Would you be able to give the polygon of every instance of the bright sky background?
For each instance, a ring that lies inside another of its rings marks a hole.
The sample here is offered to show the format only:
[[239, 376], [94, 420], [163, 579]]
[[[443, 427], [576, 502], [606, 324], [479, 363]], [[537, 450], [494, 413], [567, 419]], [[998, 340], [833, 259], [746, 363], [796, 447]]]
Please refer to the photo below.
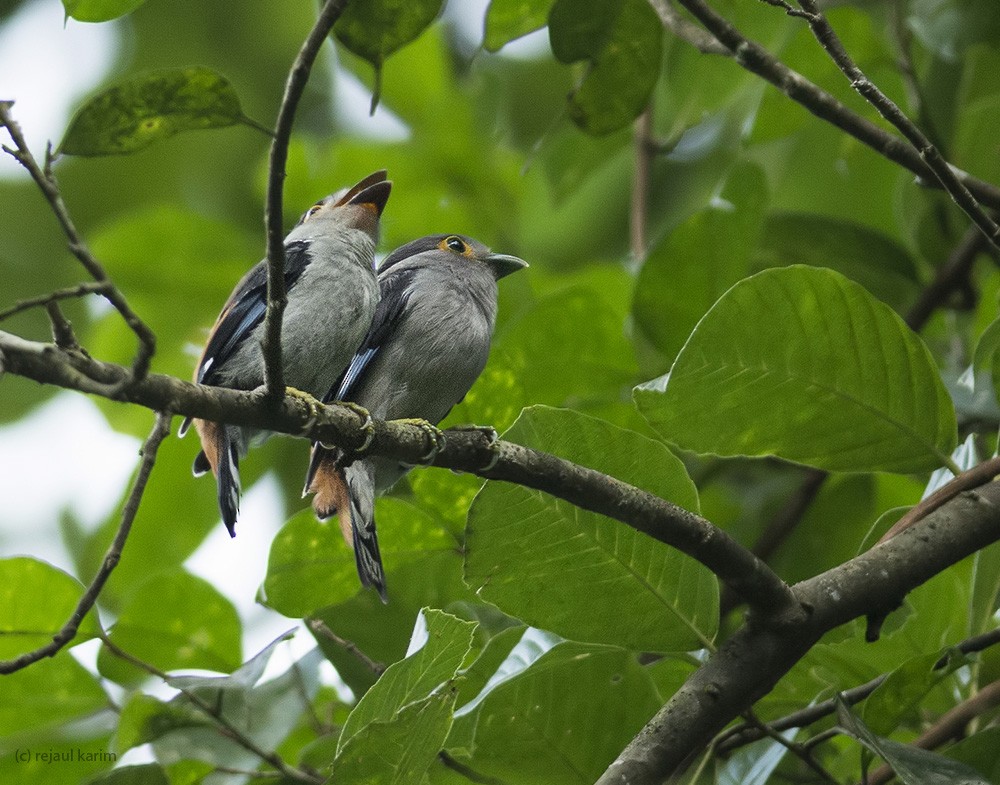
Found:
[[[116, 506], [138, 462], [138, 441], [111, 430], [97, 408], [88, 397], [65, 391], [23, 420], [0, 430], [0, 557], [27, 554], [69, 570], [72, 563], [61, 542], [58, 517], [67, 508], [86, 526], [96, 527]], [[16, 117], [33, 151], [40, 156], [48, 140], [59, 140], [74, 108], [102, 80], [115, 63], [123, 31], [127, 31], [129, 17], [102, 24], [84, 24], [64, 19], [62, 4], [54, 0], [35, 0], [24, 5], [0, 29], [0, 100], [16, 100]], [[269, 474], [245, 493], [241, 506], [240, 536], [231, 540], [221, 523], [184, 566], [207, 580], [234, 603], [244, 622], [244, 660], [282, 633], [298, 624], [254, 603], [255, 594], [264, 577], [270, 541], [281, 525], [280, 489]], [[328, 57], [337, 82], [335, 114], [353, 133], [378, 137], [404, 138], [408, 129], [390, 111], [381, 106], [373, 118], [368, 115], [370, 96], [362, 84]], [[470, 54], [480, 45], [487, 0], [462, 0], [448, 5], [444, 16], [456, 26]], [[285, 671], [291, 662], [314, 645], [311, 636], [304, 632], [276, 651], [267, 675]], [[548, 48], [547, 33], [541, 31], [504, 48], [504, 56], [531, 57]], [[25, 177], [23, 170], [6, 154], [0, 157], [0, 178]], [[73, 650], [81, 661], [93, 666], [97, 645], [94, 641]]]

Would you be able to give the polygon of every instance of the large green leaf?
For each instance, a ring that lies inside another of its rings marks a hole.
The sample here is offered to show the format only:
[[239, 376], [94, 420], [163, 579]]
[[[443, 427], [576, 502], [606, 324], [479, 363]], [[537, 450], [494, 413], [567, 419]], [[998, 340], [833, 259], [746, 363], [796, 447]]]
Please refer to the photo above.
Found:
[[905, 785], [987, 785], [987, 781], [973, 768], [930, 751], [877, 736], [859, 719], [852, 715], [846, 704], [840, 702], [838, 712], [839, 725], [865, 747], [886, 761]]
[[[358, 593], [361, 588], [358, 581], [354, 554], [342, 537], [336, 518], [318, 521], [309, 507], [289, 520], [272, 542], [262, 596], [269, 606], [289, 617], [306, 616], [319, 609], [344, 601]], [[402, 499], [380, 499], [375, 510], [380, 533], [380, 550], [387, 573], [387, 584], [390, 597], [395, 593], [392, 574], [404, 562], [424, 558], [432, 554], [456, 549], [456, 542], [439, 520]]]
[[147, 0], [62, 0], [67, 16], [82, 22], [104, 22], [128, 14], [143, 4]]
[[[669, 651], [699, 648], [715, 634], [717, 618], [717, 583], [710, 572], [682, 554], [623, 524], [583, 510], [541, 492], [512, 484], [487, 482], [470, 509], [467, 532], [465, 578], [478, 595], [524, 621], [577, 640], [612, 643], [639, 650]], [[566, 410], [534, 407], [526, 409], [503, 438], [557, 455], [631, 483], [686, 508], [697, 511], [697, 493], [682, 464], [663, 444], [588, 416]], [[627, 615], [620, 612], [624, 606], [633, 610]]]
[[492, 0], [487, 11], [485, 19], [484, 46], [488, 51], [495, 52], [502, 48], [506, 43], [543, 27], [546, 23], [549, 12], [554, 0]]
[[108, 89], [92, 98], [77, 111], [59, 147], [59, 152], [71, 155], [92, 156], [133, 153], [181, 131], [224, 127], [247, 121], [234, 88], [225, 77], [208, 68], [194, 66], [142, 75]]
[[353, 737], [372, 723], [393, 721], [408, 705], [422, 701], [443, 684], [454, 678], [471, 648], [473, 631], [476, 625], [440, 611], [424, 609], [414, 632], [414, 638], [424, 638], [423, 645], [404, 659], [391, 665], [382, 675], [377, 682], [361, 699], [349, 716], [340, 736], [339, 749], [343, 750]]
[[648, 420], [664, 437], [688, 450], [722, 455], [775, 456], [829, 470], [914, 472], [931, 470], [947, 462], [957, 440], [954, 410], [928, 349], [894, 312], [855, 283], [828, 269], [793, 266], [759, 273], [731, 288], [702, 319], [667, 375], [635, 389], [635, 401]]
[[49, 659], [42, 660], [13, 673], [0, 676], [0, 692], [3, 696], [0, 706], [0, 737], [15, 738], [17, 734], [59, 724], [94, 713], [107, 706], [107, 697], [96, 678], [66, 652]]
[[456, 709], [456, 727], [465, 724], [474, 735], [474, 753], [469, 765], [480, 774], [515, 783], [545, 783], [549, 785], [591, 785], [661, 705], [649, 675], [635, 661], [633, 655], [619, 648], [564, 642], [554, 646], [517, 675], [494, 686], [480, 702]]
[[[53, 636], [66, 622], [75, 609], [85, 589], [74, 577], [45, 562], [28, 557], [14, 557], [0, 560], [0, 659], [12, 658], [51, 642]], [[98, 623], [92, 610], [81, 622], [75, 641], [78, 643], [98, 635]]]
[[[152, 576], [129, 596], [116, 623], [110, 632], [110, 639], [126, 652], [154, 665], [161, 670], [192, 668], [229, 672], [239, 667], [241, 660], [241, 624], [233, 605], [207, 582], [178, 569]], [[118, 658], [102, 647], [98, 662], [101, 673], [111, 679], [127, 683], [147, 675]]]
[[349, 3], [334, 27], [334, 35], [349, 49], [378, 67], [388, 56], [416, 38], [439, 15], [444, 0], [371, 0], [364, 3]]
[[[372, 659], [388, 666], [406, 655], [415, 619], [423, 607], [441, 608], [455, 614], [458, 603], [476, 603], [475, 596], [461, 581], [461, 555], [453, 548], [449, 551], [423, 552], [414, 559], [405, 561], [387, 572], [389, 604], [381, 603], [376, 593], [370, 590], [358, 590], [350, 599], [323, 609], [314, 614], [339, 636], [353, 643]], [[338, 672], [358, 698], [375, 683], [376, 675], [350, 652], [321, 633], [316, 633], [317, 641]]]
[[446, 688], [423, 699], [405, 706], [390, 719], [369, 723], [349, 740], [334, 762], [328, 782], [369, 783], [373, 785], [406, 785], [422, 781], [424, 774], [435, 760], [443, 745], [452, 723], [452, 714], [455, 698], [454, 688]]
[[568, 64], [583, 60], [589, 61], [590, 67], [582, 82], [569, 98], [569, 114], [581, 128], [590, 133], [603, 134], [622, 128], [638, 116], [646, 107], [659, 74], [663, 32], [659, 18], [646, 0], [556, 0], [549, 16], [550, 43], [557, 59]]

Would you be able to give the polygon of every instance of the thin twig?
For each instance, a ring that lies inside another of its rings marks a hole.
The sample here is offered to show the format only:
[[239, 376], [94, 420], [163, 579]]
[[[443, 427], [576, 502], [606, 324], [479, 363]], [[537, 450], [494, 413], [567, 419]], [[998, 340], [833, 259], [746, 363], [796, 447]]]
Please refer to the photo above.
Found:
[[[913, 147], [904, 140], [849, 109], [835, 97], [784, 64], [759, 44], [749, 39], [728, 20], [719, 14], [703, 0], [676, 0], [686, 9], [720, 42], [728, 54], [743, 68], [761, 77], [813, 114], [846, 132], [884, 157], [904, 167], [923, 179], [929, 185], [940, 187], [929, 165]], [[981, 203], [1000, 210], [1000, 187], [957, 171], [956, 176]]]
[[648, 105], [635, 121], [634, 132], [634, 166], [630, 210], [630, 239], [631, 253], [634, 261], [641, 262], [645, 260], [648, 249], [648, 205], [652, 162], [655, 154], [652, 143], [652, 108]]
[[123, 294], [113, 283], [102, 266], [92, 254], [79, 233], [69, 214], [56, 179], [51, 169], [52, 160], [51, 151], [47, 150], [44, 167], [40, 166], [28, 148], [19, 125], [13, 119], [10, 112], [13, 102], [0, 100], [0, 126], [6, 127], [14, 143], [14, 149], [3, 145], [3, 150], [16, 159], [29, 173], [44, 195], [57, 219], [68, 241], [68, 248], [95, 280], [102, 285], [100, 292], [119, 313], [138, 338], [138, 349], [131, 368], [131, 377], [125, 384], [143, 379], [148, 372], [151, 359], [155, 352], [156, 336], [131, 308]]
[[169, 675], [150, 663], [146, 662], [123, 650], [110, 639], [107, 634], [102, 633], [101, 638], [104, 646], [114, 655], [151, 675], [160, 679], [176, 689], [194, 705], [217, 724], [229, 738], [270, 765], [284, 776], [297, 781], [309, 783], [324, 783], [325, 778], [299, 769], [289, 765], [276, 753], [266, 751], [244, 732], [235, 726], [225, 717], [220, 708], [209, 703], [195, 692], [171, 683]]
[[289, 143], [296, 110], [319, 50], [346, 6], [348, 0], [326, 0], [312, 29], [303, 44], [289, 72], [274, 131], [274, 135], [270, 150], [265, 213], [268, 270], [267, 291], [267, 306], [262, 343], [265, 383], [268, 396], [273, 402], [285, 395], [281, 354], [281, 340], [282, 320], [287, 298], [284, 276], [285, 259], [283, 221], [283, 188]]
[[1000, 226], [986, 213], [937, 148], [914, 122], [883, 92], [864, 73], [850, 56], [827, 19], [819, 10], [814, 0], [797, 0], [804, 13], [795, 14], [804, 17], [817, 40], [842, 72], [850, 81], [852, 87], [874, 107], [882, 117], [900, 131], [931, 170], [941, 186], [994, 246], [1000, 248]]
[[664, 27], [676, 36], [690, 44], [704, 54], [713, 54], [731, 56], [730, 51], [713, 36], [687, 20], [678, 13], [671, 4], [671, 0], [650, 0], [650, 4], [659, 16]]
[[438, 754], [438, 758], [445, 767], [455, 772], [470, 782], [480, 785], [510, 785], [507, 781], [477, 772], [469, 766], [456, 759], [446, 750], [441, 750]]
[[56, 301], [46, 303], [45, 307], [51, 323], [54, 344], [63, 350], [75, 350], [80, 348], [71, 324], [60, 308]]
[[142, 459], [134, 482], [123, 509], [120, 524], [113, 540], [104, 556], [100, 569], [80, 599], [73, 613], [48, 644], [10, 660], [0, 661], [0, 674], [10, 674], [44, 658], [53, 656], [74, 639], [84, 618], [93, 607], [107, 580], [119, 562], [125, 544], [136, 516], [150, 475], [155, 464], [158, 447], [169, 434], [171, 417], [170, 413], [158, 412], [153, 429], [141, 448]]
[[33, 308], [46, 306], [50, 303], [67, 299], [78, 298], [93, 293], [105, 294], [109, 287], [109, 282], [105, 281], [85, 282], [72, 287], [55, 290], [45, 295], [19, 301], [9, 308], [0, 312], [0, 322], [15, 315]]
[[974, 225], [969, 227], [944, 264], [938, 268], [934, 278], [923, 290], [920, 296], [907, 312], [905, 320], [912, 330], [918, 331], [924, 326], [936, 309], [946, 303], [954, 291], [967, 283], [976, 257], [989, 246], [980, 229]]
[[991, 481], [1000, 471], [1000, 457], [995, 457], [957, 475], [950, 481], [917, 504], [905, 514], [876, 542], [874, 547], [883, 543], [909, 528], [935, 510], [962, 492], [974, 489]]
[[352, 655], [376, 676], [380, 676], [386, 669], [385, 665], [371, 658], [354, 643], [338, 635], [320, 619], [312, 619], [308, 622], [310, 629], [328, 639]]
[[742, 715], [749, 725], [755, 727], [762, 733], [786, 749], [801, 760], [824, 781], [836, 784], [838, 781], [813, 756], [809, 747], [786, 738], [780, 733], [759, 719], [752, 710], [748, 710]]

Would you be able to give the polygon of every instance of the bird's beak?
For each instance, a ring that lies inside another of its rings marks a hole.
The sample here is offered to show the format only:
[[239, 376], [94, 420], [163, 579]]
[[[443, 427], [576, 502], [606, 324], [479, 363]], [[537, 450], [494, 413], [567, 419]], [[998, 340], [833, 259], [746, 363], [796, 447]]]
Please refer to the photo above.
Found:
[[360, 193], [365, 189], [374, 184], [386, 181], [387, 177], [387, 170], [379, 170], [364, 178], [352, 187], [344, 190], [335, 194], [334, 202], [334, 206], [342, 206], [352, 201]]
[[497, 280], [529, 266], [527, 262], [518, 257], [510, 255], [492, 253], [483, 260], [492, 270]]
[[367, 186], [356, 193], [346, 204], [363, 206], [369, 209], [380, 217], [384, 209], [390, 194], [392, 181], [384, 180]]

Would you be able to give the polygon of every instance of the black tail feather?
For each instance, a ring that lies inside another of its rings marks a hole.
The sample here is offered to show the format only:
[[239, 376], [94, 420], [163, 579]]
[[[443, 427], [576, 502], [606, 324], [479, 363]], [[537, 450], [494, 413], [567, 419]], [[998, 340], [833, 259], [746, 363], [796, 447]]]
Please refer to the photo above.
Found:
[[228, 425], [218, 428], [217, 445], [218, 464], [217, 473], [218, 501], [223, 520], [231, 537], [235, 537], [235, 527], [239, 509], [240, 495], [239, 458], [237, 446], [230, 437]]

